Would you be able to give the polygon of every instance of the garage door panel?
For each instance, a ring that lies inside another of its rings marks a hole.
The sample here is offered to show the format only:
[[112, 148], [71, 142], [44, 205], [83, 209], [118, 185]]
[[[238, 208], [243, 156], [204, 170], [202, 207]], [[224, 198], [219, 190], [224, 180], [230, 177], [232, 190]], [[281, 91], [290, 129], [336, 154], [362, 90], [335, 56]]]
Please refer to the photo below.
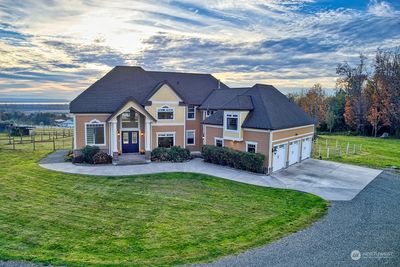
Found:
[[296, 140], [289, 143], [289, 165], [292, 165], [300, 161], [300, 140]]
[[276, 171], [281, 169], [285, 167], [286, 163], [286, 154], [287, 144], [280, 144], [274, 146], [273, 161], [273, 171]]
[[304, 160], [311, 157], [311, 151], [312, 141], [311, 137], [307, 138], [304, 138], [302, 141], [302, 154], [301, 159]]

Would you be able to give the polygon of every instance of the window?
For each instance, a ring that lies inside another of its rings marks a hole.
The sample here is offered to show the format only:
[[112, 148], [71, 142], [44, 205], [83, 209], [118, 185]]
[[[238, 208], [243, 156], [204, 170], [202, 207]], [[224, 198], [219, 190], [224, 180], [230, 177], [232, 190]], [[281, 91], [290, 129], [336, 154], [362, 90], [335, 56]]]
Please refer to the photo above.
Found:
[[157, 133], [158, 147], [171, 148], [169, 147], [174, 146], [175, 142], [175, 133]]
[[252, 153], [257, 153], [257, 143], [255, 142], [246, 142], [246, 151]]
[[96, 120], [95, 120], [86, 124], [86, 145], [105, 145], [105, 124], [100, 122]]
[[189, 130], [187, 131], [186, 132], [186, 144], [189, 145], [194, 145], [195, 143], [195, 130]]
[[187, 119], [190, 120], [195, 120], [196, 116], [196, 107], [194, 106], [188, 106], [187, 113]]
[[138, 128], [139, 126], [139, 114], [133, 110], [128, 110], [121, 114], [121, 118], [122, 128]]
[[225, 129], [227, 130], [234, 131], [238, 131], [239, 128], [238, 127], [239, 116], [238, 114], [228, 113], [224, 116], [226, 116], [226, 120]]
[[221, 138], [215, 138], [215, 146], [219, 147], [223, 147], [224, 145], [224, 140]]
[[215, 113], [215, 111], [213, 110], [209, 110], [205, 111], [205, 116], [206, 118], [209, 117]]
[[158, 108], [157, 111], [157, 116], [159, 120], [173, 120], [174, 118], [174, 109], [167, 106], [163, 106], [162, 108]]

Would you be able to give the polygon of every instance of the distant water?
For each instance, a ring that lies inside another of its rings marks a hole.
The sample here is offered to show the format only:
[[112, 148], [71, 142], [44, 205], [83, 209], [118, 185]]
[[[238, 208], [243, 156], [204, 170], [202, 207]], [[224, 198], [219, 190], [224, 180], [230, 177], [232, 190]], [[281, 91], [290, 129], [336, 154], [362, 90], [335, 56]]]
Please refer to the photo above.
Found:
[[30, 113], [39, 112], [62, 113], [69, 113], [69, 104], [66, 100], [58, 101], [60, 100], [51, 101], [47, 99], [43, 101], [40, 100], [36, 101], [31, 100], [25, 101], [27, 100], [12, 99], [15, 101], [11, 101], [11, 99], [0, 99], [0, 111], [7, 112], [19, 112]]

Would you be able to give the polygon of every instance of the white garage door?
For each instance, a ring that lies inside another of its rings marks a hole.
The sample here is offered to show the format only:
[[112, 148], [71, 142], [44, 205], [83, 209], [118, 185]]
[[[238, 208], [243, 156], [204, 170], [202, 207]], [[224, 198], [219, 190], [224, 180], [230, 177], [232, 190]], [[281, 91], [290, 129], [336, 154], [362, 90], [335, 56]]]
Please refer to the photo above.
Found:
[[285, 167], [286, 157], [286, 144], [282, 144], [274, 146], [273, 159], [273, 171], [277, 171]]
[[309, 136], [309, 138], [304, 138], [302, 141], [302, 154], [301, 159], [303, 160], [309, 158], [310, 158], [311, 154], [311, 150], [312, 140]]
[[292, 165], [298, 162], [299, 162], [300, 158], [300, 140], [296, 140], [289, 143], [289, 165]]

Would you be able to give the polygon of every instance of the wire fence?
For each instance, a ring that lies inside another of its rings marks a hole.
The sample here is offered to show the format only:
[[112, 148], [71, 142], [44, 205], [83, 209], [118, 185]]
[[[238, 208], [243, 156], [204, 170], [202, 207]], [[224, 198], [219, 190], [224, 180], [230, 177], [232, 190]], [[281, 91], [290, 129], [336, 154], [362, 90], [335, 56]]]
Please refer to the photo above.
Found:
[[47, 128], [37, 128], [29, 135], [13, 135], [6, 133], [0, 134], [0, 148], [4, 150], [40, 150], [47, 149], [45, 150], [53, 149], [51, 150], [64, 149], [73, 149], [73, 129]]
[[356, 155], [360, 155], [364, 152], [363, 149], [362, 144], [356, 144], [349, 141], [338, 140], [336, 139], [331, 139], [317, 138], [314, 142], [312, 154], [314, 158], [324, 159], [337, 158], [342, 158], [351, 156]]

